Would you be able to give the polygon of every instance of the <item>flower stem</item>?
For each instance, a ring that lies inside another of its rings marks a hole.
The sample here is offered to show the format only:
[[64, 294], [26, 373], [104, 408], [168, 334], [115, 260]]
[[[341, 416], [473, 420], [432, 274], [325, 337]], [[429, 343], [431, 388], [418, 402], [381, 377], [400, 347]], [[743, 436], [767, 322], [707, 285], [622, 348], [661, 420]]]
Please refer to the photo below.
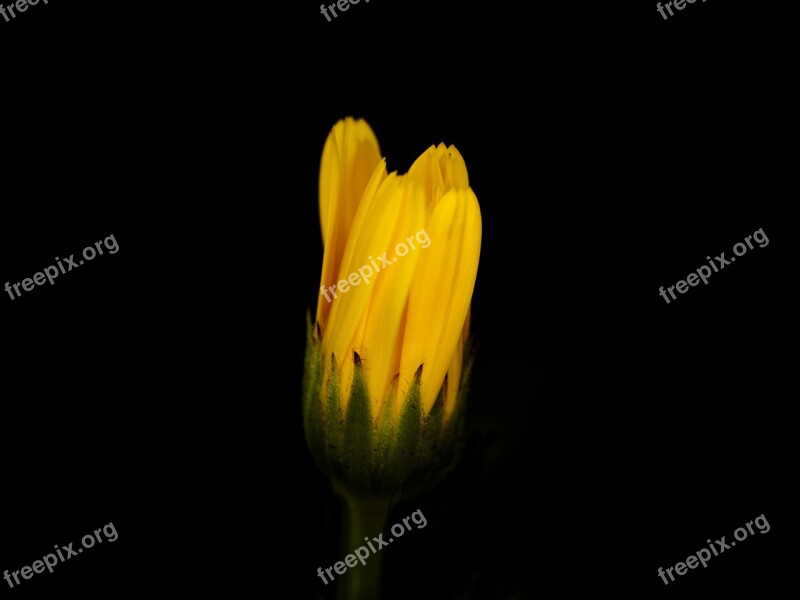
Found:
[[378, 600], [380, 596], [380, 586], [383, 554], [378, 547], [375, 553], [370, 552], [366, 538], [370, 541], [381, 533], [385, 524], [390, 504], [390, 499], [381, 497], [361, 497], [342, 491], [343, 502], [343, 516], [342, 549], [343, 557], [355, 553], [356, 549], [363, 547], [361, 553], [363, 557], [365, 549], [370, 555], [365, 558], [366, 564], [357, 563], [355, 567], [348, 567], [346, 572], [338, 578], [338, 600]]

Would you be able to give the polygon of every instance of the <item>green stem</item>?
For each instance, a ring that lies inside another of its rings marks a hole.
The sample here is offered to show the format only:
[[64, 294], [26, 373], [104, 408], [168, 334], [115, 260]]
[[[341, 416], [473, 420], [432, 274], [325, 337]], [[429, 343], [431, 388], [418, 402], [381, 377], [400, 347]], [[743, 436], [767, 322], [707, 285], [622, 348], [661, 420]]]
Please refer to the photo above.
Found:
[[353, 567], [348, 567], [346, 572], [338, 577], [337, 600], [378, 600], [380, 596], [380, 587], [383, 553], [379, 548], [374, 554], [370, 550], [365, 537], [370, 541], [381, 533], [387, 518], [390, 502], [389, 498], [375, 497], [358, 497], [346, 492], [341, 492], [343, 499], [343, 517], [342, 548], [343, 558], [350, 554], [355, 554], [355, 550], [362, 546], [370, 554], [365, 560], [366, 564], [362, 565], [360, 561]]

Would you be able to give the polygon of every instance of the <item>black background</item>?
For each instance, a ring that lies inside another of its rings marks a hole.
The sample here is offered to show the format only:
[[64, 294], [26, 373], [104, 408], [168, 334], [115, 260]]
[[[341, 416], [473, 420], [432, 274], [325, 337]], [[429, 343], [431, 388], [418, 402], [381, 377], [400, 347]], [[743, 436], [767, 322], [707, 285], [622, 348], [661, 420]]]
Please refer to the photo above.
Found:
[[[429, 522], [384, 557], [392, 598], [530, 598], [633, 589], [646, 596], [754, 590], [773, 598], [793, 565], [791, 386], [793, 327], [790, 156], [792, 98], [785, 16], [764, 5], [697, 1], [666, 22], [652, 9], [622, 17], [622, 7], [538, 5], [531, 14], [509, 4], [470, 9], [451, 3], [362, 2], [329, 24], [314, 3], [263, 9], [235, 6], [179, 13], [156, 4], [123, 9], [51, 0], [0, 26], [3, 55], [2, 281], [17, 282], [113, 233], [121, 248], [12, 301], [2, 292], [3, 387], [0, 569], [16, 570], [112, 521], [120, 536], [12, 589], [0, 587], [10, 597], [76, 593], [99, 597], [124, 591], [253, 590], [302, 598], [330, 597], [315, 572], [338, 561], [338, 503], [304, 446], [299, 405], [306, 310], [314, 310], [322, 254], [316, 199], [320, 152], [331, 125], [347, 115], [365, 118], [376, 132], [390, 170], [404, 171], [429, 144], [452, 143], [463, 153], [483, 213], [484, 239], [472, 315], [478, 350], [469, 403], [469, 441], [462, 465], [435, 495], [399, 503], [389, 523], [421, 508]], [[772, 527], [666, 586], [656, 574], [763, 513]], [[657, 293], [761, 228], [770, 239], [668, 306]]]

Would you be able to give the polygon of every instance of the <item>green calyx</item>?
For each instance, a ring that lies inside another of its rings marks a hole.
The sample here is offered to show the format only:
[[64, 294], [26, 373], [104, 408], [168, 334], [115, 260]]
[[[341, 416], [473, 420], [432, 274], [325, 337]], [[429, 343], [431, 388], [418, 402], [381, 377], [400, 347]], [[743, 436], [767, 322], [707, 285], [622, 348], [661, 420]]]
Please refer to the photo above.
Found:
[[378, 415], [373, 415], [366, 379], [357, 354], [351, 359], [355, 361], [354, 377], [346, 410], [341, 401], [336, 357], [327, 357], [331, 362], [330, 375], [326, 391], [322, 394], [324, 366], [318, 327], [312, 326], [309, 318], [308, 327], [303, 392], [303, 417], [307, 444], [318, 465], [333, 481], [336, 486], [360, 495], [389, 496], [403, 487], [406, 497], [429, 490], [454, 466], [461, 448], [463, 409], [469, 370], [467, 364], [460, 384], [456, 408], [445, 423], [444, 416], [444, 385], [429, 414], [423, 415], [420, 399], [420, 383], [423, 367], [419, 368], [405, 398], [395, 400], [403, 403], [397, 419], [395, 411], [388, 401]]

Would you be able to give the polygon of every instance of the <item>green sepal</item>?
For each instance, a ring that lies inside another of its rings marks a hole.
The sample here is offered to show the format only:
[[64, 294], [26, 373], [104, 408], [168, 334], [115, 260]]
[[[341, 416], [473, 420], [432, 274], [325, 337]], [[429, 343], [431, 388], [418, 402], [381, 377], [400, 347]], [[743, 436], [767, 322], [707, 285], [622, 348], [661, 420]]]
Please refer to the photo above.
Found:
[[398, 378], [394, 377], [390, 385], [386, 400], [378, 416], [374, 440], [372, 471], [372, 487], [379, 490], [385, 488], [384, 480], [391, 449], [394, 444], [395, 431], [393, 419], [395, 408]]
[[307, 329], [305, 357], [305, 368], [303, 382], [303, 422], [308, 446], [315, 459], [323, 464], [325, 460], [325, 453], [324, 449], [325, 439], [323, 424], [322, 404], [319, 399], [319, 394], [322, 376], [322, 359], [319, 345], [314, 339], [314, 327], [311, 322], [310, 315], [307, 315]]
[[422, 418], [420, 383], [422, 367], [420, 367], [406, 396], [394, 436], [394, 441], [390, 450], [385, 472], [391, 485], [401, 485], [415, 472], [417, 461], [416, 456], [420, 439]]
[[424, 417], [421, 435], [421, 441], [419, 447], [420, 455], [418, 458], [418, 463], [434, 465], [442, 462], [442, 428], [444, 421], [444, 408], [445, 388], [443, 386], [429, 414]]
[[345, 434], [344, 427], [344, 417], [339, 394], [339, 369], [334, 355], [330, 356], [331, 364], [331, 373], [327, 391], [327, 400], [326, 413], [324, 417], [325, 423], [325, 451], [328, 467], [338, 479], [346, 475], [346, 455], [344, 447]]
[[[379, 415], [373, 415], [367, 381], [358, 356], [354, 354], [355, 365], [351, 390], [346, 409], [343, 409], [340, 394], [340, 370], [335, 356], [323, 357], [318, 326], [308, 318], [303, 387], [303, 423], [308, 445], [318, 465], [332, 480], [337, 489], [350, 491], [365, 497], [390, 497], [400, 491], [406, 499], [429, 489], [445, 476], [455, 463], [463, 445], [463, 424], [468, 383], [472, 362], [471, 356], [466, 356], [456, 406], [445, 420], [445, 385], [440, 391], [429, 414], [423, 414], [421, 403], [422, 366], [417, 372], [405, 398], [397, 398], [397, 376], [392, 382]], [[323, 382], [324, 360], [331, 360], [329, 381]], [[398, 402], [403, 404], [397, 420]]]
[[368, 490], [372, 464], [372, 448], [373, 428], [369, 395], [360, 360], [355, 353], [354, 379], [347, 407], [343, 433], [344, 437], [344, 454], [341, 458], [345, 464], [346, 479], [354, 484], [362, 491]]

